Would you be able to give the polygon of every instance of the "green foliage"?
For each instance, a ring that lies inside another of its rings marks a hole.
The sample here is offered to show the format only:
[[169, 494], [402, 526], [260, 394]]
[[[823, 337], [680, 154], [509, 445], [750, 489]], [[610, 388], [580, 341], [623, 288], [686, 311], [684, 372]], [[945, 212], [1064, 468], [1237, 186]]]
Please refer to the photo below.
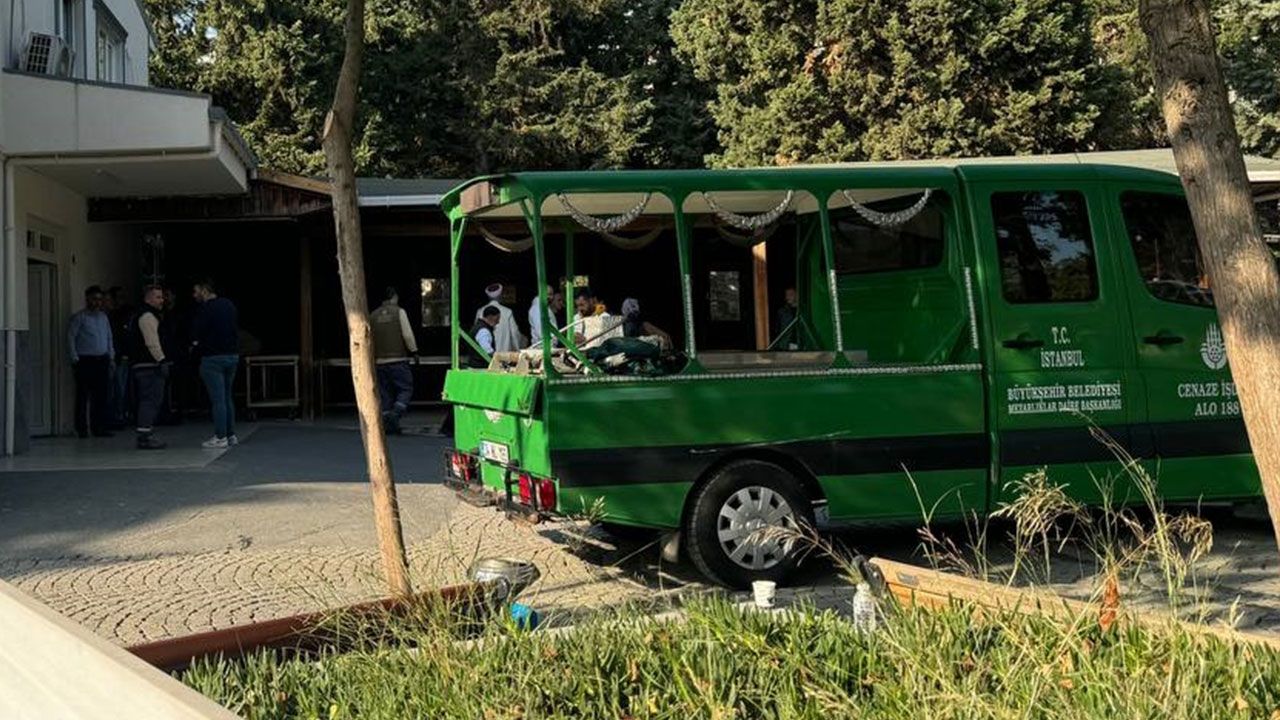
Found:
[[718, 95], [712, 106], [725, 150], [712, 161], [724, 165], [1024, 153], [1091, 149], [1112, 144], [1098, 132], [1102, 107], [1110, 102], [1109, 77], [1100, 71], [1091, 37], [1092, 16], [1087, 5], [1041, 0], [811, 0], [800, 2], [717, 0], [686, 0], [671, 24], [677, 46], [700, 77], [718, 85]]
[[[1219, 52], [1226, 80], [1232, 93], [1234, 113], [1244, 152], [1273, 157], [1280, 156], [1280, 0], [1213, 0]], [[1129, 142], [1136, 146], [1166, 145], [1164, 122], [1152, 87], [1147, 43], [1138, 23], [1135, 1], [1131, 0], [1091, 0], [1095, 16], [1095, 41], [1105, 72], [1113, 76], [1116, 94], [1109, 105], [1108, 134], [1119, 138], [1130, 132]]]
[[[359, 173], [384, 176], [459, 175], [515, 169], [723, 166], [1117, 149], [1165, 144], [1164, 129], [1132, 0], [408, 0], [368, 0], [366, 54], [355, 148]], [[159, 39], [150, 66], [154, 84], [207, 92], [230, 113], [268, 167], [318, 175], [325, 168], [318, 138], [340, 61], [342, 0], [146, 0]], [[1215, 0], [1221, 51], [1246, 152], [1280, 155], [1280, 0]]]
[[1222, 55], [1227, 82], [1235, 93], [1234, 110], [1244, 152], [1276, 157], [1280, 155], [1280, 0], [1220, 0], [1215, 14], [1218, 25], [1219, 50]]
[[[617, 167], [638, 164], [690, 165], [699, 163], [709, 133], [681, 117], [701, 108], [687, 72], [673, 60], [663, 27], [673, 0], [640, 3], [606, 0], [368, 0], [366, 49], [355, 151], [359, 173], [375, 175], [461, 175], [518, 168]], [[147, 0], [160, 37], [151, 67], [156, 84], [180, 86], [208, 93], [236, 120], [267, 166], [298, 173], [320, 174], [325, 166], [318, 139], [341, 57], [342, 0]]]
[[960, 605], [934, 613], [913, 609], [892, 612], [876, 635], [862, 636], [849, 621], [831, 612], [802, 612], [781, 616], [749, 612], [715, 600], [691, 602], [681, 623], [640, 617], [591, 620], [564, 634], [531, 633], [500, 625], [491, 626], [478, 642], [462, 643], [459, 628], [446, 623], [395, 629], [398, 639], [308, 661], [259, 654], [242, 663], [204, 662], [185, 674], [183, 681], [249, 719], [284, 718], [918, 718], [1198, 718], [1263, 717], [1280, 707], [1280, 655], [1271, 650], [1192, 636], [1184, 630], [1099, 629], [1096, 617], [1061, 620], [999, 612], [980, 616]]

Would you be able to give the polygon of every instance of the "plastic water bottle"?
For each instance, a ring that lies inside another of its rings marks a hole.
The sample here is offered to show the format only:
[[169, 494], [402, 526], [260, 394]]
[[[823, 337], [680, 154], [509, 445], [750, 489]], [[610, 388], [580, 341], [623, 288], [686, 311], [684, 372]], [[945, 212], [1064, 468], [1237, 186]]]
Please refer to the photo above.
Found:
[[862, 634], [871, 634], [876, 630], [877, 622], [877, 607], [875, 598], [868, 583], [864, 582], [859, 582], [856, 587], [855, 593], [852, 603], [853, 622], [856, 629]]
[[538, 612], [529, 606], [519, 603], [512, 603], [510, 606], [510, 612], [511, 618], [516, 627], [523, 630], [533, 630], [537, 628], [540, 622], [540, 616]]

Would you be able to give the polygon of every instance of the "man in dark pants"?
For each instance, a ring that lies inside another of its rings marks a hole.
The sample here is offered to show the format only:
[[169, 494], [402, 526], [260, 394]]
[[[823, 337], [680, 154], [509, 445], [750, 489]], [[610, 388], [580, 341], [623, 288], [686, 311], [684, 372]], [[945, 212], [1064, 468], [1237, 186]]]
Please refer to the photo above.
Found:
[[128, 325], [135, 312], [134, 307], [126, 300], [123, 288], [115, 286], [108, 291], [107, 313], [110, 321], [115, 349], [115, 366], [111, 380], [111, 429], [123, 429], [132, 413], [129, 401], [129, 364], [127, 355], [128, 349]]
[[104, 437], [111, 434], [107, 429], [109, 421], [110, 384], [114, 354], [114, 341], [109, 318], [104, 310], [107, 297], [96, 284], [85, 291], [85, 308], [72, 316], [67, 329], [67, 342], [75, 378], [75, 428], [81, 438], [87, 438], [92, 430], [93, 436]]
[[409, 408], [413, 393], [413, 379], [410, 356], [417, 354], [418, 348], [407, 313], [398, 305], [398, 293], [395, 287], [387, 287], [384, 293], [384, 302], [370, 314], [376, 360], [376, 370], [384, 430], [391, 434], [399, 434], [401, 430], [401, 420]]
[[200, 305], [192, 325], [193, 342], [192, 353], [200, 357], [199, 371], [210, 399], [215, 434], [201, 445], [207, 449], [221, 449], [238, 444], [235, 426], [234, 382], [239, 362], [239, 330], [237, 309], [232, 301], [217, 294], [212, 280], [205, 279], [195, 284], [192, 296]]
[[136, 439], [138, 449], [151, 450], [164, 448], [166, 444], [154, 438], [154, 426], [161, 404], [164, 400], [169, 368], [159, 335], [160, 312], [164, 305], [163, 289], [151, 285], [144, 293], [144, 304], [130, 324], [129, 334], [131, 369], [137, 399], [136, 418]]

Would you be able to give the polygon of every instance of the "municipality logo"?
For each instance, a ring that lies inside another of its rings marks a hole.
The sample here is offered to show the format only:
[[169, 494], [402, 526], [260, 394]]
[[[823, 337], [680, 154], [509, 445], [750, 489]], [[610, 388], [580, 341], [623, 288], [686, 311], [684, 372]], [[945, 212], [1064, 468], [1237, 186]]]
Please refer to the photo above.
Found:
[[1226, 366], [1227, 360], [1225, 346], [1221, 333], [1216, 324], [1208, 326], [1204, 339], [1200, 346], [1200, 356], [1207, 367], [1214, 370], [1219, 370]]

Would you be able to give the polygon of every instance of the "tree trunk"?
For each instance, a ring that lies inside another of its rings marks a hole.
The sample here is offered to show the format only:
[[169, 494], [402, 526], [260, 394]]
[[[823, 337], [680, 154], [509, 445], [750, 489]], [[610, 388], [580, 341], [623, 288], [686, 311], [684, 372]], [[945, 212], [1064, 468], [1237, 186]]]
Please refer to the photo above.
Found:
[[1156, 89], [1162, 101], [1163, 113], [1215, 299], [1232, 372], [1277, 540], [1280, 544], [1280, 281], [1273, 257], [1261, 238], [1243, 157], [1215, 47], [1209, 0], [1139, 0], [1140, 21], [1150, 42]]
[[389, 589], [393, 595], [404, 597], [411, 592], [395, 487], [382, 424], [379, 401], [375, 387], [375, 362], [368, 313], [362, 251], [362, 236], [352, 146], [352, 134], [364, 41], [364, 0], [348, 0], [345, 34], [345, 52], [331, 108], [326, 117], [322, 140], [332, 186], [331, 190], [342, 292], [349, 333], [352, 376], [371, 488], [379, 547]]

